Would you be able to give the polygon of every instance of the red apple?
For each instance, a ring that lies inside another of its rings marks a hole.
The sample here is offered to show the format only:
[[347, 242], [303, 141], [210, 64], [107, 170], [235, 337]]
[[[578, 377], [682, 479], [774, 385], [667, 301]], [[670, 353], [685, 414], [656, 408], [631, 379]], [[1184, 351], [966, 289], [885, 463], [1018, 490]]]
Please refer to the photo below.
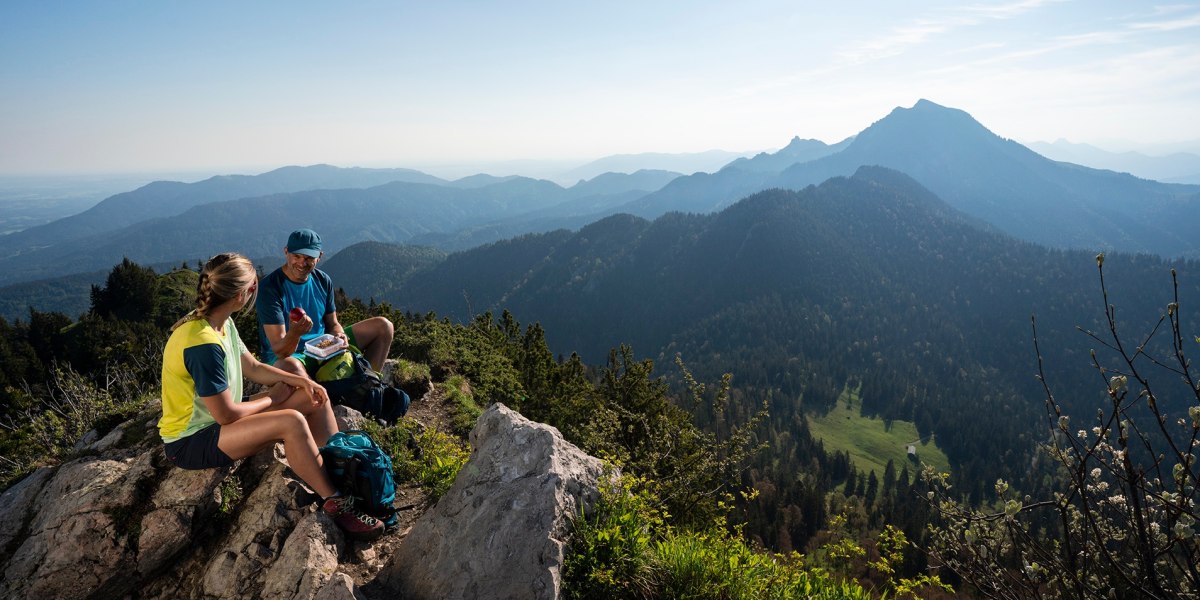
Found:
[[300, 321], [304, 319], [305, 313], [303, 309], [299, 307], [295, 307], [290, 310], [289, 317], [291, 321]]

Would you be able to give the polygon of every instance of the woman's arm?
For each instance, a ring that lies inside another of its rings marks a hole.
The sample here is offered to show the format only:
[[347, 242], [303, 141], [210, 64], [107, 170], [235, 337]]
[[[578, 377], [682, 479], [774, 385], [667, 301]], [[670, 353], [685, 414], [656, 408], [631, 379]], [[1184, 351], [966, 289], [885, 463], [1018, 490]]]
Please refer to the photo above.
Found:
[[251, 381], [266, 385], [285, 384], [294, 390], [303, 389], [312, 397], [315, 403], [320, 404], [327, 401], [328, 397], [324, 387], [307, 377], [294, 374], [266, 364], [259, 361], [250, 352], [243, 352], [241, 358], [243, 375]]
[[231, 391], [227, 388], [218, 394], [202, 398], [211, 415], [220, 425], [227, 425], [244, 417], [265, 411], [282, 400], [277, 400], [269, 394], [262, 394], [253, 399], [241, 402], [234, 402]]

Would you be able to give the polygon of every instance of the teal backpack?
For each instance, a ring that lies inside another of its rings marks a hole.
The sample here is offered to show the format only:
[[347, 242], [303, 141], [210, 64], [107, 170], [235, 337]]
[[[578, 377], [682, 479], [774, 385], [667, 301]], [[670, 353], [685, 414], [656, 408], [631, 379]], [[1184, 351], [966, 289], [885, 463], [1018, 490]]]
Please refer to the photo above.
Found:
[[391, 459], [365, 431], [350, 430], [334, 433], [320, 450], [326, 472], [337, 489], [343, 493], [355, 497], [355, 507], [380, 520], [389, 529], [396, 526], [398, 519], [394, 505], [396, 490]]

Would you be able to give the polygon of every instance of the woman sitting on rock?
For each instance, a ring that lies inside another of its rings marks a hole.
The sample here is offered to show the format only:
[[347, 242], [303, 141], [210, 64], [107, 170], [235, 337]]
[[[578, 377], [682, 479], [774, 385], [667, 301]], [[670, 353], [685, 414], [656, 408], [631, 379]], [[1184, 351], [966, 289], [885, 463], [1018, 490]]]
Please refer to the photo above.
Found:
[[[174, 324], [163, 354], [162, 383], [163, 415], [158, 424], [168, 460], [184, 469], [202, 469], [226, 466], [282, 441], [290, 467], [323, 498], [322, 508], [350, 537], [370, 539], [382, 533], [383, 523], [354, 509], [352, 496], [342, 495], [332, 484], [322, 466], [319, 449], [338, 428], [324, 388], [305, 376], [295, 375], [258, 361], [243, 345], [231, 316], [254, 299], [258, 283], [255, 268], [247, 258], [234, 253], [223, 253], [210, 259], [199, 276], [195, 309]], [[272, 386], [268, 391], [243, 399], [243, 375], [251, 381]]]

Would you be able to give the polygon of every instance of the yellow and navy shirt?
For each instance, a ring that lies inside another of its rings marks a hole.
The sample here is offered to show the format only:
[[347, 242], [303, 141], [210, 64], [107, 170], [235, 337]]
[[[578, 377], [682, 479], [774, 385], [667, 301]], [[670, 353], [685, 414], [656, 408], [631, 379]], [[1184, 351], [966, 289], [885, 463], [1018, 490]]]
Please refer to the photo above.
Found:
[[173, 331], [164, 349], [162, 373], [162, 403], [163, 415], [158, 424], [161, 438], [168, 443], [186, 437], [214, 423], [214, 419], [202, 399], [229, 389], [235, 403], [242, 400], [241, 353], [246, 352], [232, 319], [225, 321], [222, 333], [217, 332], [204, 318], [187, 321]]

